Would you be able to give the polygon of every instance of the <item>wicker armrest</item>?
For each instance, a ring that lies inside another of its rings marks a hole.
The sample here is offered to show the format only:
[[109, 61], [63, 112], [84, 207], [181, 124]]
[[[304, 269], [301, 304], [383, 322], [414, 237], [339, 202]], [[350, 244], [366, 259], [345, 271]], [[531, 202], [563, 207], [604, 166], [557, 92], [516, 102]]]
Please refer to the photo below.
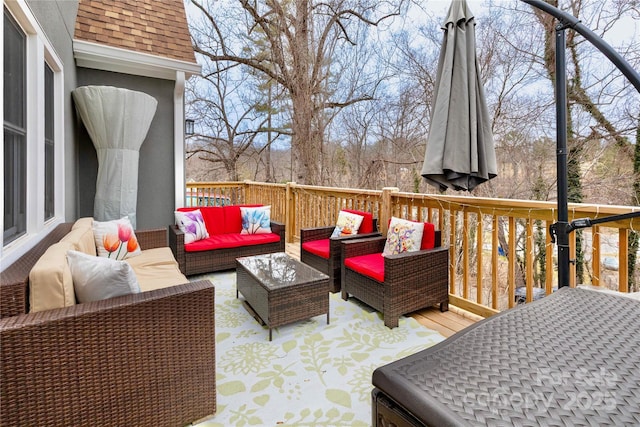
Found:
[[335, 228], [335, 226], [327, 226], [323, 227], [319, 227], [309, 228], [300, 229], [300, 244], [305, 243], [309, 241], [312, 241], [331, 238], [330, 237]]
[[62, 223], [58, 225], [38, 243], [24, 254], [20, 258], [0, 272], [0, 317], [4, 318], [26, 313], [28, 309], [28, 283], [29, 273], [38, 260], [47, 249], [66, 235], [71, 229], [73, 223]]
[[184, 233], [179, 229], [177, 225], [168, 225], [168, 238], [169, 246], [172, 252], [174, 257], [178, 263], [181, 272], [186, 275], [186, 262], [184, 246]]
[[168, 246], [167, 234], [167, 230], [164, 228], [158, 228], [160, 229], [136, 230], [135, 233], [136, 237], [138, 241], [139, 245], [142, 250]]
[[360, 239], [365, 239], [378, 237], [382, 236], [378, 231], [370, 233], [362, 234], [348, 235], [330, 238], [330, 253], [334, 259], [335, 263], [339, 263], [341, 259], [341, 244], [346, 241]]
[[341, 242], [342, 248], [342, 260], [352, 257], [369, 254], [382, 252], [386, 241], [386, 237], [378, 235], [379, 236], [367, 238], [346, 240]]
[[332, 250], [335, 247], [340, 248], [341, 242], [349, 240], [362, 239], [367, 239], [381, 236], [381, 233], [376, 231], [371, 233], [361, 234], [356, 234], [346, 235], [335, 237], [330, 238]]
[[285, 224], [280, 222], [272, 221], [271, 220], [270, 226], [273, 233], [280, 235], [281, 239], [284, 240], [285, 236]]
[[438, 247], [433, 249], [389, 255], [385, 255], [385, 276], [390, 277], [409, 276], [416, 277], [420, 277], [425, 274], [430, 275], [430, 268], [448, 269], [448, 247]]
[[285, 235], [285, 224], [280, 222], [272, 221], [271, 222], [270, 226], [273, 233], [278, 234], [280, 238], [279, 245], [279, 251], [284, 253], [285, 249], [285, 242], [286, 244]]
[[210, 281], [199, 281], [163, 289], [51, 310], [0, 319], [0, 360], [2, 367], [0, 384], [2, 400], [0, 425], [186, 425], [215, 412], [215, 357], [214, 288]]

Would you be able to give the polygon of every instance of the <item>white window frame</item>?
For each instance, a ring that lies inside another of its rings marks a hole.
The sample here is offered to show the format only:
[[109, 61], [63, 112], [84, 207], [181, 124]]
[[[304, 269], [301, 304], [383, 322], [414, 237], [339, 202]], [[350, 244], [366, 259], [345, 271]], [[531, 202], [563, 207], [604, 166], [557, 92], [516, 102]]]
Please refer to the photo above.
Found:
[[[64, 219], [65, 194], [64, 187], [64, 145], [65, 141], [64, 116], [64, 76], [62, 62], [29, 7], [24, 0], [3, 1], [3, 13], [6, 8], [26, 35], [26, 90], [27, 132], [26, 227], [26, 233], [6, 245], [0, 236], [0, 265], [3, 270], [31, 248]], [[56, 125], [54, 131], [54, 161], [55, 187], [54, 194], [55, 200], [53, 217], [45, 222], [44, 218], [44, 67], [45, 61], [54, 72], [54, 118]], [[4, 148], [0, 154], [0, 161], [4, 163]], [[4, 212], [4, 196], [0, 200], [1, 207]], [[4, 219], [0, 216], [0, 224], [4, 230]], [[0, 105], [0, 112], [4, 118], [3, 105]], [[0, 28], [4, 33], [4, 18]], [[3, 82], [0, 91], [4, 95]], [[4, 50], [4, 43], [0, 49]]]

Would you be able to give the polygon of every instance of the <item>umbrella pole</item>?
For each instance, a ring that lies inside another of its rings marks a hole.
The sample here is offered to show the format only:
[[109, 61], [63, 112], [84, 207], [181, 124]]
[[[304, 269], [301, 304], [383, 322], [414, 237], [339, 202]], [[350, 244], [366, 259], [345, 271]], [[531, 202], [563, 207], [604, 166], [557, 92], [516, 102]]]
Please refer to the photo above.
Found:
[[566, 81], [566, 66], [565, 53], [566, 41], [564, 31], [568, 28], [575, 30], [597, 48], [621, 71], [640, 93], [640, 75], [625, 59], [600, 37], [585, 26], [575, 17], [542, 0], [520, 0], [555, 17], [560, 22], [556, 27], [556, 96], [557, 132], [557, 165], [558, 221], [550, 226], [551, 241], [558, 244], [558, 287], [569, 286], [569, 269], [571, 261], [569, 257], [569, 233], [574, 229], [568, 222], [567, 154], [567, 136], [566, 132], [567, 110]]
[[566, 60], [565, 53], [566, 41], [565, 32], [566, 26], [559, 23], [556, 27], [556, 79], [556, 88], [557, 146], [557, 186], [558, 208], [558, 220], [554, 225], [556, 230], [551, 230], [552, 234], [555, 232], [557, 238], [558, 254], [558, 288], [569, 286], [569, 272], [570, 268], [569, 241], [568, 202], [567, 159], [567, 104], [566, 81]]

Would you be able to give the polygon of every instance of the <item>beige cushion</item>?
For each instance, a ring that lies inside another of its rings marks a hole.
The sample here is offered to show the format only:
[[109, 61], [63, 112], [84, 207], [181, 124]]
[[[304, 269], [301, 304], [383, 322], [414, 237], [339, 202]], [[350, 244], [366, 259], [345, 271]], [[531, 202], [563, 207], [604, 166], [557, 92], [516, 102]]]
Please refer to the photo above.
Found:
[[140, 255], [124, 260], [132, 266], [142, 292], [174, 286], [180, 284], [188, 283], [190, 281], [179, 271], [179, 266], [172, 253], [170, 248], [165, 247], [164, 247], [143, 250]]
[[30, 312], [34, 312], [74, 305], [76, 303], [72, 278], [70, 270], [67, 263], [66, 256], [67, 251], [75, 249], [73, 243], [69, 241], [61, 241], [49, 247], [32, 268], [29, 275], [30, 298]]
[[82, 217], [84, 218], [80, 218], [72, 225], [72, 230], [78, 228], [91, 228], [93, 223], [93, 217]]
[[89, 227], [85, 227], [71, 228], [73, 229], [60, 240], [63, 241], [72, 243], [74, 250], [93, 256], [96, 256], [96, 249], [93, 231], [90, 225]]

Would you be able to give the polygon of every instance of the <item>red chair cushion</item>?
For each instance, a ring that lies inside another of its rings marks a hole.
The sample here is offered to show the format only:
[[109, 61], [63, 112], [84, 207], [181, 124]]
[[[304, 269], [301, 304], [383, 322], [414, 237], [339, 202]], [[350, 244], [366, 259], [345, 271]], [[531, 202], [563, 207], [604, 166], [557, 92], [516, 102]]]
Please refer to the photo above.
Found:
[[[421, 243], [421, 250], [430, 249], [435, 248], [435, 228], [434, 223], [424, 222], [424, 229], [422, 238]], [[387, 225], [389, 227], [391, 220], [390, 218]], [[416, 223], [419, 221], [408, 220]]]
[[359, 215], [364, 217], [362, 222], [358, 230], [358, 234], [364, 234], [373, 232], [373, 217], [372, 213], [360, 211], [347, 209], [342, 209], [343, 211]]
[[347, 258], [344, 262], [344, 265], [356, 272], [382, 283], [384, 282], [384, 258], [381, 253], [377, 253], [371, 254]]
[[310, 241], [302, 244], [302, 249], [308, 252], [323, 258], [325, 259], [329, 259], [330, 253], [330, 239], [321, 239], [319, 240]]
[[[242, 235], [239, 233], [230, 234], [225, 234], [210, 236], [209, 238], [193, 242], [185, 245], [185, 252], [191, 252], [206, 251], [210, 250], [230, 248], [279, 242], [280, 240], [280, 235], [273, 233], [269, 233], [248, 235]], [[215, 254], [210, 255], [215, 257]]]
[[225, 206], [222, 208], [224, 211], [224, 233], [240, 233], [242, 229], [242, 221], [240, 207], [259, 207], [264, 205], [259, 204], [255, 204], [251, 205], [249, 204], [247, 205], [233, 205]]

